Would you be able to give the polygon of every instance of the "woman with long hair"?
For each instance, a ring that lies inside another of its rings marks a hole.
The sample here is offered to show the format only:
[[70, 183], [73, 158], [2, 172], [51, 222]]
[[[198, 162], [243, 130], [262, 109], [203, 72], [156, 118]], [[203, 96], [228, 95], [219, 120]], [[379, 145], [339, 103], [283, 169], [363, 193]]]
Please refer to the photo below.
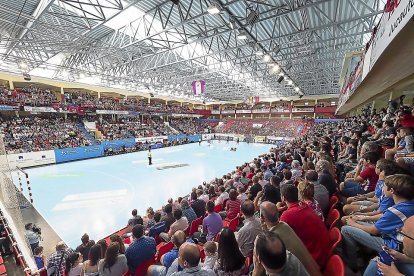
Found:
[[77, 252], [73, 252], [67, 259], [66, 257], [65, 274], [68, 276], [80, 276], [81, 274], [82, 268], [83, 266], [82, 261], [83, 257], [82, 254], [81, 254]]
[[298, 184], [298, 188], [299, 194], [303, 202], [305, 203], [314, 210], [317, 215], [324, 221], [324, 217], [323, 212], [318, 202], [314, 197], [314, 184], [310, 183], [301, 182]]
[[98, 241], [97, 244], [99, 244], [101, 247], [101, 259], [105, 258], [106, 251], [108, 247], [108, 245], [105, 239], [102, 239]]
[[98, 268], [99, 276], [119, 276], [123, 274], [128, 271], [127, 260], [124, 254], [119, 254], [119, 242], [112, 242], [108, 247], [106, 251], [105, 258], [99, 261]]
[[119, 253], [121, 254], [125, 254], [126, 249], [126, 245], [124, 243], [122, 237], [117, 234], [113, 234], [110, 238], [111, 242], [118, 242], [120, 246]]
[[83, 264], [82, 273], [81, 271], [81, 276], [97, 276], [99, 275], [98, 270], [98, 265], [99, 261], [101, 258], [101, 253], [102, 249], [100, 244], [96, 244], [91, 247], [89, 252], [88, 259]]
[[233, 231], [225, 227], [220, 234], [218, 249], [218, 258], [214, 267], [215, 273], [220, 276], [239, 276], [244, 274], [245, 266], [245, 258], [239, 249], [239, 247]]

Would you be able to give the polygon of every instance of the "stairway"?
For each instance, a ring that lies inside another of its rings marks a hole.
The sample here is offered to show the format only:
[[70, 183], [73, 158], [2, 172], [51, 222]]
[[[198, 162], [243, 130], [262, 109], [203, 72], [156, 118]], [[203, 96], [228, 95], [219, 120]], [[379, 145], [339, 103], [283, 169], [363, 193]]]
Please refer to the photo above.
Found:
[[83, 122], [82, 121], [78, 121], [76, 124], [78, 128], [84, 137], [90, 141], [91, 143], [91, 145], [99, 145], [100, 143], [99, 141], [95, 139], [94, 135], [91, 134], [86, 128]]

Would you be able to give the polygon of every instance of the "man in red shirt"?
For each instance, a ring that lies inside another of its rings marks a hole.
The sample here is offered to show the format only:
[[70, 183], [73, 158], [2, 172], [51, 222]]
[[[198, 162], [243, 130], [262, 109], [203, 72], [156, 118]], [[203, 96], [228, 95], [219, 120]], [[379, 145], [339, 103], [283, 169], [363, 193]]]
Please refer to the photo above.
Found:
[[283, 203], [278, 205], [279, 209], [283, 205], [287, 206], [287, 210], [282, 213], [280, 220], [288, 224], [293, 229], [320, 267], [324, 267], [325, 266], [330, 248], [330, 242], [328, 230], [322, 221], [308, 205], [298, 200], [298, 189], [293, 185], [283, 185], [281, 188], [281, 194]]

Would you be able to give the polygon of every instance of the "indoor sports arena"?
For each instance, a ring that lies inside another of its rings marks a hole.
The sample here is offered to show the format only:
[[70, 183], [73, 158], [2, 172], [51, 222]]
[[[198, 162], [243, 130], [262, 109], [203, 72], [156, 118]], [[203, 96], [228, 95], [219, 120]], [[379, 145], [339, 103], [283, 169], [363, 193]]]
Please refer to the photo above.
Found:
[[0, 0], [0, 276], [257, 276], [272, 275], [301, 276], [414, 276], [414, 0]]

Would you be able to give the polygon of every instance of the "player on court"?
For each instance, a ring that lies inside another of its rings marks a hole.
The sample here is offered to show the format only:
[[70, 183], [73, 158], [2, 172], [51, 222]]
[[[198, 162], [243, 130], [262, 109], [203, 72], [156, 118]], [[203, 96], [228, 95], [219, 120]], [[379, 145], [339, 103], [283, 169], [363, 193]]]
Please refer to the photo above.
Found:
[[148, 156], [149, 165], [152, 165], [152, 158], [151, 147], [149, 147]]

